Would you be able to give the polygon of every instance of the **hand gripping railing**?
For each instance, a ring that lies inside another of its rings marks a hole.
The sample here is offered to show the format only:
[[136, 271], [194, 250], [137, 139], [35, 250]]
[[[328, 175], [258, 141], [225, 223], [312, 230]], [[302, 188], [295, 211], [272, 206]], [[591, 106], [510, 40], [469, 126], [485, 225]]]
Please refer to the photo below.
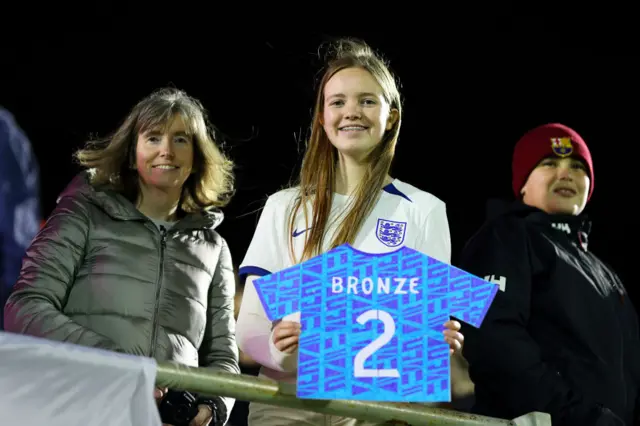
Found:
[[246, 375], [240, 375], [203, 368], [188, 367], [169, 363], [157, 362], [157, 386], [193, 391], [206, 394], [230, 397], [241, 400], [310, 411], [331, 415], [341, 416], [375, 422], [397, 425], [480, 426], [517, 425], [523, 424], [538, 425], [551, 425], [547, 422], [526, 421], [522, 422], [481, 416], [414, 403], [386, 403], [370, 401], [338, 400], [314, 400], [298, 399], [295, 395], [295, 386]]

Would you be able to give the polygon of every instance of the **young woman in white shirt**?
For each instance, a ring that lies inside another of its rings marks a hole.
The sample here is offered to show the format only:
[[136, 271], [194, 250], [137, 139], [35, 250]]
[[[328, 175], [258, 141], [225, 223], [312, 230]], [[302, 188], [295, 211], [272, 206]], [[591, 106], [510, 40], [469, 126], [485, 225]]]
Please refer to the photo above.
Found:
[[[403, 245], [450, 264], [451, 243], [445, 204], [433, 195], [392, 177], [389, 173], [401, 125], [401, 99], [395, 80], [386, 65], [365, 43], [342, 39], [336, 44], [335, 55], [328, 63], [318, 90], [311, 130], [298, 182], [295, 186], [275, 193], [268, 198], [251, 243], [239, 271], [241, 279], [246, 278], [245, 288], [237, 324], [237, 339], [241, 350], [261, 365], [260, 376], [283, 382], [295, 383], [300, 322], [294, 318], [286, 318], [273, 324], [268, 320], [253, 284], [254, 279], [276, 272], [309, 259], [346, 242], [363, 252], [380, 253], [394, 251]], [[251, 403], [248, 425], [274, 426], [301, 425], [366, 425], [366, 422], [292, 409]], [[463, 338], [459, 332], [460, 324], [455, 321], [447, 321], [443, 337], [450, 345], [452, 353], [460, 349]], [[379, 219], [404, 224], [396, 238], [386, 238], [377, 231]]]

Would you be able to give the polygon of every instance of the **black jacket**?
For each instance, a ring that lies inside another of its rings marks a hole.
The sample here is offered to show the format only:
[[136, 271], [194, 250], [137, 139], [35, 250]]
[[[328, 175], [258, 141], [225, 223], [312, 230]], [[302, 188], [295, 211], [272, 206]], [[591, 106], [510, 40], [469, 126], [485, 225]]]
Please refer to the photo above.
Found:
[[463, 353], [470, 365], [470, 376], [475, 384], [475, 413], [496, 417], [511, 419], [533, 411], [551, 413], [553, 426], [636, 425], [636, 410], [640, 380], [640, 344], [637, 315], [620, 281], [614, 272], [586, 249], [590, 223], [584, 218], [561, 215], [551, 215], [519, 203], [498, 205], [494, 201], [490, 219], [468, 243], [463, 251], [460, 267], [473, 274], [499, 284], [501, 287], [480, 329], [464, 326], [465, 342]]

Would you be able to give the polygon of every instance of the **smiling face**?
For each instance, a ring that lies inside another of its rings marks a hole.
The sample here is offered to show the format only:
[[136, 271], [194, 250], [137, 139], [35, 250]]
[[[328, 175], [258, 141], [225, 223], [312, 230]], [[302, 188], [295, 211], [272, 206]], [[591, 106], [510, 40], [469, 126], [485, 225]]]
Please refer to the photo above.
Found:
[[584, 210], [589, 192], [590, 180], [585, 165], [579, 160], [575, 158], [547, 158], [542, 160], [531, 173], [522, 189], [523, 203], [538, 208], [550, 214], [567, 214], [578, 215]]
[[381, 86], [367, 70], [359, 67], [353, 67], [340, 70], [328, 80], [324, 88], [324, 99], [322, 123], [325, 132], [332, 145], [343, 155], [348, 156], [360, 161], [380, 143], [385, 132], [391, 129], [397, 117], [397, 111], [391, 109], [385, 98]]
[[194, 146], [192, 136], [188, 134], [184, 121], [181, 116], [177, 115], [163, 128], [150, 129], [138, 135], [136, 147], [136, 165], [141, 185], [168, 191], [177, 190], [179, 192], [192, 171], [194, 156]]

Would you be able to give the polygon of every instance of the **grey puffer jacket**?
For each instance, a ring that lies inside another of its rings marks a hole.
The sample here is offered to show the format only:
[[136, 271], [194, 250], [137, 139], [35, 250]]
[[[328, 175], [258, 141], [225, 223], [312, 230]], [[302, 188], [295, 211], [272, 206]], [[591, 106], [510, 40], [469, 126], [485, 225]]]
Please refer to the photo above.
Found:
[[[162, 231], [121, 194], [94, 188], [88, 181], [88, 173], [84, 172], [77, 176], [62, 193], [55, 209], [26, 252], [19, 278], [6, 305], [5, 324], [7, 331], [174, 362], [190, 366], [209, 367], [239, 374], [238, 353], [235, 337], [234, 305], [235, 281], [230, 253], [226, 242], [214, 229], [222, 222], [223, 214], [218, 210], [186, 216], [167, 231]], [[223, 412], [221, 420], [225, 423], [234, 404], [234, 399], [222, 398], [219, 405]]]

